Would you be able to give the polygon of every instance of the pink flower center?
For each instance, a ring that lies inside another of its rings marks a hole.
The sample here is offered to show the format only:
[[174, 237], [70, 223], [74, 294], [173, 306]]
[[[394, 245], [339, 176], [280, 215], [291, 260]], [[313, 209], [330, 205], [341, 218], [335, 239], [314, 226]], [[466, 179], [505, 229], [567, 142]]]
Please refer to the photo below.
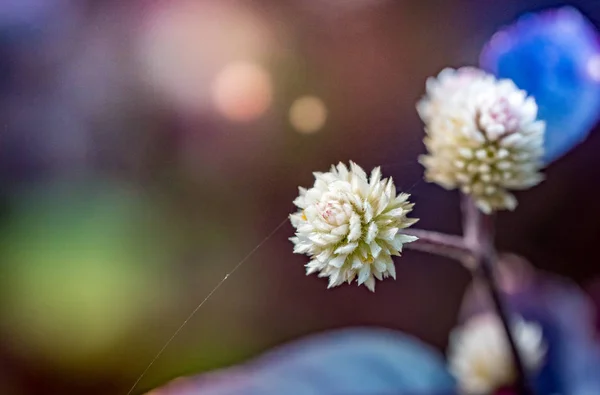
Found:
[[335, 226], [339, 226], [343, 223], [345, 218], [345, 214], [342, 208], [339, 203], [335, 202], [329, 202], [325, 203], [320, 201], [317, 206], [322, 217], [325, 221], [331, 225]]
[[508, 132], [513, 132], [517, 129], [519, 122], [518, 118], [515, 116], [507, 99], [502, 97], [492, 105], [489, 110], [489, 115], [494, 122], [503, 125], [507, 133]]

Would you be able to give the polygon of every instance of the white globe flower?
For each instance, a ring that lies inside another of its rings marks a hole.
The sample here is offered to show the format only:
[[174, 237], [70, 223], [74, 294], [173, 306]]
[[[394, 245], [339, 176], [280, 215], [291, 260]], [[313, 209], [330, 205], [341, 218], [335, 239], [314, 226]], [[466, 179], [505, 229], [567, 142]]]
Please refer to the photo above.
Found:
[[438, 74], [437, 78], [431, 77], [426, 80], [426, 97], [418, 102], [417, 107], [417, 111], [424, 122], [426, 122], [439, 113], [443, 105], [447, 102], [449, 97], [471, 84], [474, 80], [479, 79], [484, 77], [486, 73], [478, 68], [470, 67], [463, 67], [459, 69], [445, 68]]
[[480, 209], [486, 213], [502, 209], [513, 210], [517, 205], [516, 198], [508, 191], [527, 189], [541, 182], [544, 178], [541, 174], [545, 123], [537, 119], [537, 105], [532, 97], [528, 97], [525, 91], [518, 89], [511, 80], [500, 80], [480, 70], [469, 68], [463, 68], [458, 70], [447, 69], [441, 72], [437, 80], [428, 80], [426, 97], [421, 100], [417, 106], [420, 115], [425, 123], [427, 136], [424, 141], [429, 153], [420, 157], [420, 161], [426, 168], [425, 176], [428, 181], [437, 183], [447, 189], [459, 188], [463, 193], [471, 195]]
[[295, 245], [294, 252], [308, 255], [312, 259], [306, 266], [306, 274], [318, 272], [320, 277], [329, 277], [329, 287], [337, 286], [345, 282], [351, 283], [356, 277], [359, 285], [363, 284], [373, 292], [375, 288], [375, 278], [381, 280], [387, 276], [396, 277], [392, 255], [399, 256], [404, 243], [415, 241], [416, 237], [401, 233], [401, 230], [410, 226], [418, 220], [406, 217], [414, 205], [407, 201], [409, 194], [397, 194], [392, 178], [382, 180], [379, 166], [373, 170], [369, 180], [363, 169], [351, 161], [349, 170], [342, 162], [325, 173], [314, 172], [316, 181], [311, 189], [299, 188], [301, 195], [293, 202], [300, 210], [290, 216], [291, 222], [296, 229], [296, 235], [290, 239]]
[[[463, 326], [452, 332], [448, 352], [448, 361], [450, 370], [455, 377], [463, 394], [490, 394], [499, 389], [514, 384], [516, 373], [510, 348], [501, 322], [497, 316], [492, 314], [484, 314], [471, 319]], [[527, 370], [532, 371], [539, 369], [543, 361], [546, 351], [541, 329], [537, 324], [526, 322], [521, 319], [514, 322], [512, 326], [512, 333], [520, 356]]]

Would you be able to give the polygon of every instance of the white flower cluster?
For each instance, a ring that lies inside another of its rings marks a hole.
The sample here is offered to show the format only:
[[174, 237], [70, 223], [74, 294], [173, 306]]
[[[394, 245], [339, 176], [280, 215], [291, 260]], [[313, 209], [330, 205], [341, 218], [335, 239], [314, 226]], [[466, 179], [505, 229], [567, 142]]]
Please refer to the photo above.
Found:
[[300, 210], [290, 216], [291, 222], [296, 229], [296, 235], [290, 239], [295, 245], [294, 252], [306, 254], [312, 258], [306, 266], [307, 275], [318, 272], [320, 277], [329, 277], [329, 287], [337, 286], [345, 282], [351, 283], [356, 277], [359, 285], [363, 284], [373, 292], [375, 288], [375, 277], [379, 280], [389, 276], [395, 278], [396, 274], [392, 255], [400, 255], [404, 243], [415, 241], [416, 237], [401, 233], [401, 229], [407, 228], [418, 220], [406, 217], [414, 205], [408, 202], [408, 194], [397, 194], [392, 178], [382, 179], [380, 168], [374, 168], [369, 179], [363, 168], [350, 161], [350, 170], [342, 163], [332, 167], [328, 173], [314, 173], [316, 181], [311, 189], [299, 188], [301, 195], [293, 202]]
[[[448, 359], [450, 369], [456, 379], [462, 394], [490, 394], [499, 389], [514, 384], [517, 374], [514, 365], [511, 352], [501, 321], [495, 314], [485, 314], [471, 319], [463, 326], [452, 332], [450, 339]], [[531, 372], [539, 369], [543, 361], [546, 351], [541, 329], [537, 324], [524, 321], [520, 319], [512, 324], [512, 332], [518, 350], [526, 369]]]
[[437, 183], [447, 189], [459, 188], [463, 193], [471, 195], [480, 209], [486, 213], [502, 209], [513, 210], [517, 204], [516, 198], [508, 191], [527, 189], [541, 182], [543, 178], [541, 174], [545, 123], [537, 119], [537, 106], [534, 99], [518, 88], [509, 80], [500, 80], [478, 69], [466, 67], [457, 70], [445, 69], [435, 78], [427, 80], [427, 94], [417, 105], [418, 112], [425, 124], [427, 136], [424, 140], [429, 153], [419, 159], [426, 169], [425, 176], [428, 181]]

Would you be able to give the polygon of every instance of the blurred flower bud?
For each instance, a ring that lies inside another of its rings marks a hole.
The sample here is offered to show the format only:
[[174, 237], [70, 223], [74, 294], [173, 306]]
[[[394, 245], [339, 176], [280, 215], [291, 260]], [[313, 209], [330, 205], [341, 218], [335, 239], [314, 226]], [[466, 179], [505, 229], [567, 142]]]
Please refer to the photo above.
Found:
[[504, 79], [499, 80], [480, 70], [468, 67], [464, 67], [457, 70], [446, 68], [438, 76], [427, 80], [427, 94], [417, 105], [418, 112], [425, 124], [426, 134], [424, 141], [429, 154], [419, 157], [426, 170], [425, 177], [427, 181], [436, 183], [447, 189], [459, 188], [463, 193], [472, 196], [478, 208], [488, 214], [496, 210], [517, 208], [517, 201], [510, 191], [527, 189], [539, 183], [544, 178], [541, 173], [545, 124], [538, 119], [536, 101], [524, 91], [518, 89], [512, 81]]
[[[450, 339], [449, 360], [450, 370], [455, 376], [462, 394], [490, 394], [499, 389], [512, 385], [516, 377], [516, 372], [507, 340], [501, 322], [497, 316], [492, 314], [484, 314], [471, 319], [462, 327], [453, 332]], [[512, 325], [512, 332], [525, 366], [529, 370], [537, 370], [542, 364], [546, 350], [541, 329], [538, 325], [518, 319]]]

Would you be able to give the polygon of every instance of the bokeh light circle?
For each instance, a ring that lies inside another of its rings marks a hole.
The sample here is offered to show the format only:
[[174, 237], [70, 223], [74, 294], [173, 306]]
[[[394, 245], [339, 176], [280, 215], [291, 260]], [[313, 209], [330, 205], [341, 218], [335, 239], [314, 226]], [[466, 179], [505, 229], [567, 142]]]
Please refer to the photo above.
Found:
[[142, 83], [156, 93], [158, 98], [175, 107], [186, 111], [201, 112], [210, 108], [212, 97], [211, 87], [216, 75], [232, 62], [242, 59], [258, 60], [274, 50], [270, 29], [266, 22], [249, 9], [235, 6], [228, 2], [201, 2], [193, 0], [179, 0], [157, 4], [151, 8], [140, 30], [136, 46], [138, 54]]
[[217, 76], [213, 84], [212, 91], [212, 95], [214, 104], [219, 113], [229, 120], [236, 122], [247, 122], [257, 119], [267, 111], [272, 101], [273, 93], [272, 81], [270, 75], [264, 68], [257, 64], [248, 62], [234, 62], [226, 66]]
[[289, 116], [290, 124], [299, 132], [303, 134], [310, 134], [315, 133], [322, 129], [327, 119], [327, 109], [323, 101], [319, 98], [315, 96], [304, 96], [295, 100], [290, 107]]

